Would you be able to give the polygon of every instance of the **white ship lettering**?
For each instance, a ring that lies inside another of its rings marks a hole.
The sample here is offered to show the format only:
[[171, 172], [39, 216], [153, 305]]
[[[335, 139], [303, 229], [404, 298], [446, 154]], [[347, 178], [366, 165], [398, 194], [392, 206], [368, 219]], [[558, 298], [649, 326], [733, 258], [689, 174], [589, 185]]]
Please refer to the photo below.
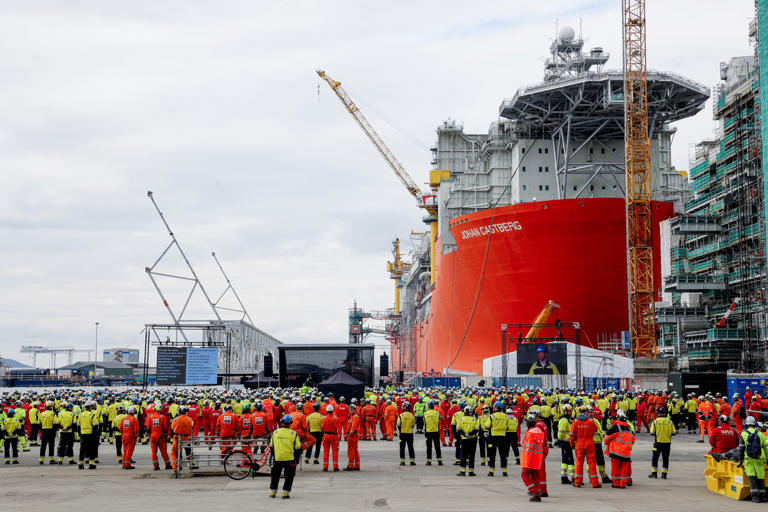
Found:
[[462, 231], [462, 239], [465, 239], [489, 235], [487, 234], [508, 232], [521, 230], [522, 226], [519, 221], [509, 222], [492, 224], [469, 229]]

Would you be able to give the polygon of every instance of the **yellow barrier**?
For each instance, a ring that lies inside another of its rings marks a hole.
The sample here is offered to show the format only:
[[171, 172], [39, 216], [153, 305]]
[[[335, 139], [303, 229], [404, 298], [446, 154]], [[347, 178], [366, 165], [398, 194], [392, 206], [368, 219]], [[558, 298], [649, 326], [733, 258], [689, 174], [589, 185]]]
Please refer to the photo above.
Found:
[[[707, 466], [704, 472], [707, 486], [710, 491], [726, 496], [733, 499], [744, 500], [750, 496], [750, 488], [748, 478], [745, 474], [743, 467], [737, 467], [737, 463], [729, 460], [724, 459], [717, 461], [709, 455], [705, 455]], [[768, 471], [766, 474], [766, 483], [768, 486]]]

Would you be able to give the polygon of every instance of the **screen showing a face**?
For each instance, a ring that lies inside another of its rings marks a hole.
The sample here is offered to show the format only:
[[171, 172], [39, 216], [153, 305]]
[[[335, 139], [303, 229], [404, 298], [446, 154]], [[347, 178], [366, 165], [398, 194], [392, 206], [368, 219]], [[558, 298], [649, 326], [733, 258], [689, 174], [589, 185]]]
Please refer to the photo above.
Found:
[[553, 375], [551, 374], [563, 375], [567, 374], [567, 345], [564, 343], [552, 343], [546, 344], [526, 343], [517, 345], [517, 373], [520, 375]]

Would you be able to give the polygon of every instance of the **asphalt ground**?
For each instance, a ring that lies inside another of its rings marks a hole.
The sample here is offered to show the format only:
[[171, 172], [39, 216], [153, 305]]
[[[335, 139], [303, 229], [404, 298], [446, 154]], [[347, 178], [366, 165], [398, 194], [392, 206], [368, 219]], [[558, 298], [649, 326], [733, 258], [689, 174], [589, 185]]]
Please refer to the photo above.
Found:
[[[303, 464], [297, 473], [290, 500], [268, 498], [269, 477], [263, 476], [236, 481], [227, 477], [220, 466], [176, 479], [171, 471], [153, 471], [148, 446], [138, 445], [134, 455], [137, 470], [123, 471], [118, 464], [113, 445], [100, 445], [100, 464], [96, 470], [78, 470], [76, 465], [38, 465], [38, 451], [21, 453], [21, 465], [0, 466], [0, 508], [11, 511], [82, 510], [156, 510], [161, 507], [191, 511], [204, 510], [208, 512], [243, 507], [250, 509], [332, 511], [346, 510], [397, 511], [486, 511], [511, 510], [530, 506], [532, 510], [597, 511], [634, 510], [748, 510], [759, 506], [750, 502], [738, 502], [707, 490], [704, 477], [706, 444], [695, 443], [697, 436], [684, 433], [673, 437], [669, 480], [648, 480], [652, 443], [648, 433], [641, 433], [633, 453], [633, 488], [613, 489], [608, 484], [598, 489], [574, 487], [560, 484], [560, 449], [552, 449], [547, 460], [549, 496], [541, 503], [530, 503], [520, 476], [520, 466], [510, 465], [509, 478], [489, 477], [476, 454], [476, 477], [457, 477], [452, 448], [444, 448], [445, 466], [425, 466], [425, 446], [422, 434], [416, 434], [416, 466], [399, 466], [398, 441], [359, 442], [362, 471], [356, 472], [322, 473], [322, 465]], [[346, 442], [340, 447], [340, 467], [346, 464]], [[75, 456], [80, 447], [75, 443]]]

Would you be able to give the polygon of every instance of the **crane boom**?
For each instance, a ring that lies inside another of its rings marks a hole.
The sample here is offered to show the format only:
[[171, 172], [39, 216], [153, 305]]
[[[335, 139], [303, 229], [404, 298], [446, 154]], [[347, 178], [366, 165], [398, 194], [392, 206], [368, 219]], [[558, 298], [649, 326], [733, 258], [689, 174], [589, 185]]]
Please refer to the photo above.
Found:
[[629, 314], [631, 340], [635, 357], [645, 357], [656, 358], [658, 353], [655, 328], [655, 300], [651, 205], [651, 181], [646, 42], [646, 0], [623, 0], [625, 129], [626, 189]]
[[364, 132], [369, 139], [391, 167], [395, 174], [405, 186], [410, 194], [416, 198], [421, 206], [423, 203], [423, 196], [425, 195], [419, 187], [410, 176], [400, 162], [395, 156], [356, 105], [341, 85], [341, 83], [328, 76], [323, 70], [317, 69], [317, 74], [327, 83], [343, 104], [347, 110]]

